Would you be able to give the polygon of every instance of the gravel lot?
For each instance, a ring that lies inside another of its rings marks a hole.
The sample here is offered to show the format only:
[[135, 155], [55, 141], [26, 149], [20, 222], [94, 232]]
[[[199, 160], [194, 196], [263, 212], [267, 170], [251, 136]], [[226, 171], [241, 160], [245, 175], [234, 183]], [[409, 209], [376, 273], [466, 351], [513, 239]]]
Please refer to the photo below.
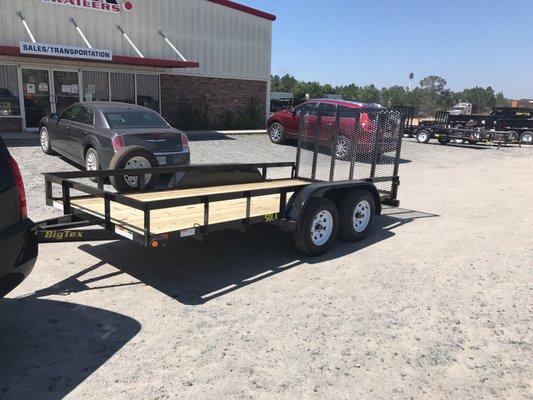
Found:
[[[223, 398], [266, 399], [440, 398], [511, 399], [533, 398], [532, 354], [533, 210], [533, 147], [492, 149], [488, 147], [421, 145], [408, 138], [404, 144], [400, 197], [403, 208], [387, 210], [373, 236], [358, 244], [338, 242], [330, 253], [317, 259], [304, 258], [294, 249], [291, 236], [266, 225], [252, 228], [248, 234], [229, 232], [213, 234], [203, 242], [184, 241], [155, 253], [128, 242], [43, 245], [33, 274], [0, 304], [0, 399], [116, 398], [121, 399], [218, 399]], [[285, 161], [292, 158], [294, 147], [270, 145], [265, 135], [192, 142], [193, 162]], [[10, 147], [22, 167], [33, 219], [52, 216], [55, 211], [45, 206], [42, 172], [73, 169], [60, 158], [43, 156], [37, 146]]]

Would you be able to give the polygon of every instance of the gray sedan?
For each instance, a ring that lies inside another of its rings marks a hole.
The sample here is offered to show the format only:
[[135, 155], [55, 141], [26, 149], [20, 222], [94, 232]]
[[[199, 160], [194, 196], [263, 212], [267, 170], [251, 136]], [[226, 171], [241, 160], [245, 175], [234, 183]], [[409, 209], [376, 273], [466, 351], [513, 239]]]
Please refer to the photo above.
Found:
[[[60, 114], [52, 114], [40, 120], [40, 142], [42, 150], [47, 154], [57, 153], [78, 164], [84, 165], [87, 170], [133, 168], [148, 168], [157, 166], [189, 164], [190, 154], [187, 135], [180, 130], [172, 128], [157, 112], [147, 108], [129, 104], [110, 102], [89, 102], [85, 103], [75, 103]], [[138, 183], [136, 177], [125, 177], [121, 189], [126, 190], [135, 188]]]

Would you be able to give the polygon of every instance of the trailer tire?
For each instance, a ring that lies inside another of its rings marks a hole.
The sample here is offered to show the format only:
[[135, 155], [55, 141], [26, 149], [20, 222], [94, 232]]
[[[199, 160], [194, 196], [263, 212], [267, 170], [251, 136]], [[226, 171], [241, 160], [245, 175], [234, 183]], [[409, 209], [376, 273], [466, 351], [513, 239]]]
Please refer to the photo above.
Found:
[[373, 226], [376, 213], [376, 208], [374, 196], [367, 190], [360, 190], [355, 189], [347, 193], [343, 198], [340, 205], [340, 219], [339, 234], [342, 239], [353, 242], [362, 240], [367, 237]]
[[523, 144], [529, 144], [529, 145], [533, 144], [533, 132], [529, 131], [524, 131], [520, 136], [520, 143]]
[[[154, 168], [159, 166], [158, 162], [154, 154], [144, 147], [138, 146], [128, 146], [117, 152], [110, 162], [109, 169], [113, 170], [116, 169]], [[113, 187], [119, 192], [129, 192], [138, 190], [138, 178], [133, 176], [129, 176], [111, 176], [110, 181]], [[147, 175], [145, 177], [145, 188], [148, 189], [153, 188], [157, 183], [159, 179], [159, 174]]]
[[417, 132], [416, 137], [417, 142], [422, 143], [428, 143], [431, 138], [431, 135], [429, 131], [425, 129], [422, 129]]
[[336, 205], [333, 201], [323, 198], [312, 198], [306, 206], [297, 224], [294, 234], [294, 240], [297, 248], [302, 252], [310, 256], [317, 256], [322, 254], [328, 250], [336, 239], [339, 228], [339, 213]]
[[447, 145], [449, 143], [449, 139], [441, 138], [439, 138], [438, 141], [441, 145]]

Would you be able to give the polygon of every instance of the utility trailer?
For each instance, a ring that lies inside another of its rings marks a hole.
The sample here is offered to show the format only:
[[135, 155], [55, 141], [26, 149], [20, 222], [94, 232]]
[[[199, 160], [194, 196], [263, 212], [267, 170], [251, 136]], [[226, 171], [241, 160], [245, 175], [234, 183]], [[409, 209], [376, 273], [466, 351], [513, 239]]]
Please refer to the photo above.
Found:
[[396, 111], [400, 112], [403, 118], [403, 137], [414, 137], [418, 128], [418, 124], [414, 124], [414, 119], [415, 111], [414, 107], [399, 105], [391, 107]]
[[[363, 239], [371, 229], [375, 216], [381, 213], [382, 205], [398, 206], [399, 166], [402, 135], [402, 115], [396, 111], [379, 109], [354, 109], [350, 115], [337, 107], [333, 126], [321, 124], [322, 110], [303, 108], [299, 109], [298, 141], [294, 161], [273, 163], [199, 165], [82, 172], [45, 173], [46, 191], [46, 203], [63, 211], [64, 216], [37, 223], [36, 230], [40, 243], [46, 243], [128, 239], [153, 249], [166, 245], [171, 240], [191, 237], [200, 240], [210, 232], [226, 229], [244, 230], [252, 224], [261, 223], [275, 224], [287, 231], [293, 232], [296, 245], [304, 254], [320, 255], [332, 245], [338, 235], [344, 239], [353, 241]], [[135, 192], [121, 193], [105, 189], [105, 181], [113, 176], [137, 176], [138, 188]], [[341, 160], [335, 157], [335, 144], [340, 132], [347, 132], [343, 124], [353, 127], [351, 153], [349, 157]], [[167, 188], [146, 190], [146, 175], [172, 174], [172, 178]], [[96, 185], [86, 184], [87, 177], [97, 181]], [[372, 146], [368, 147], [368, 135], [372, 136]], [[366, 122], [354, 124], [352, 119]]]
[[437, 139], [440, 144], [445, 145], [451, 142], [459, 144], [464, 143], [471, 144], [475, 144], [479, 142], [496, 143], [500, 147], [501, 144], [506, 145], [514, 142], [516, 138], [516, 133], [512, 131], [504, 131], [490, 130], [479, 127], [474, 124], [468, 125], [465, 127], [460, 127], [450, 122], [450, 115], [446, 112], [437, 112], [434, 121], [427, 121], [419, 125], [416, 134], [416, 138], [419, 143], [428, 143], [432, 138]]
[[464, 129], [462, 128], [471, 129], [478, 128], [484, 131], [489, 131], [506, 132], [504, 137], [513, 142], [517, 142], [521, 144], [533, 144], [533, 110], [526, 108], [504, 107], [494, 107], [489, 115], [478, 114], [466, 115], [448, 115], [448, 122], [451, 128]]

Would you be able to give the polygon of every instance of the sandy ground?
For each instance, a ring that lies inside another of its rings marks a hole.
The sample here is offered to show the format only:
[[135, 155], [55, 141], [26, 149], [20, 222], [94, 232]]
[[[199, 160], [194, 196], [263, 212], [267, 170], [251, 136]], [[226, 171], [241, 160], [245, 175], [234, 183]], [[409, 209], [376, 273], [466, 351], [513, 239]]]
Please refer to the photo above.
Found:
[[[400, 196], [403, 208], [387, 210], [371, 238], [356, 244], [338, 242], [328, 254], [316, 259], [303, 258], [294, 248], [291, 236], [268, 226], [252, 228], [248, 234], [232, 232], [214, 234], [202, 242], [184, 241], [155, 253], [128, 242], [43, 245], [33, 274], [0, 304], [0, 399], [167, 399], [352, 399], [356, 398], [387, 399], [516, 399], [533, 398], [532, 352], [533, 212], [533, 147], [493, 149], [486, 147], [424, 145], [407, 138], [404, 145]], [[293, 147], [271, 145], [264, 136], [241, 136], [225, 140], [192, 142], [194, 162], [271, 161], [291, 159]], [[11, 147], [25, 174], [32, 218], [39, 219], [54, 215], [45, 205], [41, 172], [73, 168], [60, 159], [42, 155], [37, 147]]]

